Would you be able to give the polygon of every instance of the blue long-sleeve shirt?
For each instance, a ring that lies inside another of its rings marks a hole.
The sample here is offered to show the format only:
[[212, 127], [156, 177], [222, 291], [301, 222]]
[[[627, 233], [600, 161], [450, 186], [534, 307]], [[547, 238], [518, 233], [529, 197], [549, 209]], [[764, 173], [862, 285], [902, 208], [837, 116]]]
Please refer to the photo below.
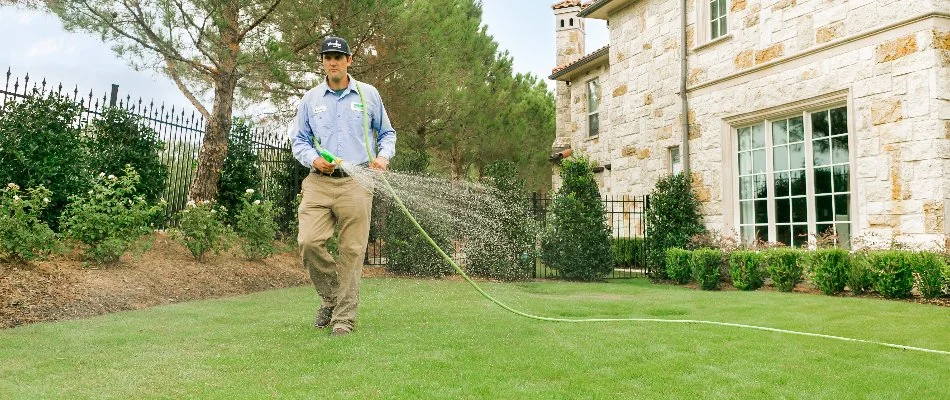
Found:
[[[368, 157], [364, 137], [362, 107], [367, 107], [367, 116], [371, 119], [369, 136], [371, 148], [375, 155], [391, 159], [395, 153], [396, 133], [391, 124], [378, 91], [375, 87], [365, 83], [358, 82], [349, 75], [349, 84], [342, 94], [335, 94], [328, 86], [326, 81], [307, 92], [301, 100], [295, 120], [288, 129], [294, 156], [302, 165], [311, 168], [318, 154], [314, 147], [313, 138], [317, 139], [321, 146], [348, 163], [359, 164], [371, 161]], [[356, 87], [357, 83], [367, 104], [363, 105]]]

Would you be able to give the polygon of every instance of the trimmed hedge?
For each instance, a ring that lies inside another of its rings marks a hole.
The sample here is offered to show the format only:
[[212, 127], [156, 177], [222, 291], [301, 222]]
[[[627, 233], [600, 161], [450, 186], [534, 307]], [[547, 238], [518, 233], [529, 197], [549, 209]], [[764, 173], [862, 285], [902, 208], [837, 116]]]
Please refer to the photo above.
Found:
[[808, 272], [812, 282], [825, 294], [832, 295], [843, 291], [848, 281], [851, 265], [851, 258], [849, 253], [845, 250], [837, 248], [828, 248], [811, 251], [806, 259], [809, 267]]
[[946, 264], [942, 257], [936, 254], [927, 252], [910, 253], [909, 256], [914, 269], [916, 285], [922, 296], [929, 299], [938, 297], [942, 294], [945, 284], [944, 269], [946, 268]]
[[908, 252], [896, 250], [888, 250], [886, 251], [877, 251], [869, 253], [869, 263], [871, 271], [872, 280], [875, 291], [888, 298], [905, 298], [910, 296], [914, 284], [912, 260]]
[[722, 266], [723, 255], [722, 251], [715, 249], [702, 249], [693, 251], [690, 260], [692, 276], [697, 282], [702, 290], [719, 290], [720, 267]]
[[638, 267], [642, 264], [645, 242], [643, 238], [633, 237], [616, 237], [611, 239], [611, 245], [613, 253], [615, 267]]
[[737, 289], [746, 291], [759, 289], [764, 284], [765, 276], [765, 264], [763, 255], [759, 252], [744, 250], [738, 250], [731, 253], [728, 259], [729, 269], [733, 284]]
[[667, 275], [678, 284], [685, 284], [689, 282], [692, 274], [690, 259], [692, 255], [691, 251], [678, 248], [671, 248], [666, 250], [666, 261]]
[[787, 292], [791, 292], [798, 283], [801, 282], [803, 274], [802, 261], [803, 251], [789, 248], [777, 248], [768, 250], [765, 255], [767, 270], [774, 284], [779, 291]]

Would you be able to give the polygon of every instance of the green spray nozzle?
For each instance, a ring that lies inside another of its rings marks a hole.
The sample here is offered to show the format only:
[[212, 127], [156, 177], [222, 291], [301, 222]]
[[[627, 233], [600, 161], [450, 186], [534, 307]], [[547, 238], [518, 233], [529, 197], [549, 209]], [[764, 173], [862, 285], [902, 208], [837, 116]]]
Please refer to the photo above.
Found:
[[331, 163], [336, 163], [339, 159], [334, 155], [325, 149], [320, 149], [318, 153], [318, 154], [328, 162]]

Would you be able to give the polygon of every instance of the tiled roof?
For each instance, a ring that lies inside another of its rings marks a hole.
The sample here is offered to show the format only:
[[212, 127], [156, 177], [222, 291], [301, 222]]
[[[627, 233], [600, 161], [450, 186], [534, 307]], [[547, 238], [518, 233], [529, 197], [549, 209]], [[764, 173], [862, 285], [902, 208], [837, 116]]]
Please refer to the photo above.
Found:
[[548, 78], [554, 80], [570, 72], [599, 57], [607, 54], [609, 50], [609, 44], [573, 62], [552, 68], [552, 75]]
[[552, 4], [552, 9], [556, 10], [559, 9], [572, 7], [579, 6], [583, 9], [581, 10], [585, 9], [593, 3], [598, 0], [593, 0], [586, 3], [582, 4], [580, 0], [564, 0], [553, 5]]
[[580, 6], [581, 3], [580, 0], [565, 0], [560, 2], [553, 5], [552, 4], [552, 9], [556, 9], [567, 8], [576, 6]]

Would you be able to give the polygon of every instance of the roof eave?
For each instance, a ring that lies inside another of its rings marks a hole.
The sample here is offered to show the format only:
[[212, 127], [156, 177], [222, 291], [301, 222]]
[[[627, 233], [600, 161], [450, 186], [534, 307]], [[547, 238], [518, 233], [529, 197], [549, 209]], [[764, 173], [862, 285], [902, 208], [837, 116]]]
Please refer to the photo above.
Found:
[[583, 59], [576, 63], [554, 73], [548, 77], [549, 80], [569, 81], [576, 76], [588, 71], [593, 68], [607, 63], [609, 54], [609, 47], [605, 47], [587, 56], [587, 60]]
[[636, 1], [637, 0], [596, 0], [576, 15], [579, 17], [586, 18], [607, 20], [609, 15], [616, 10]]

